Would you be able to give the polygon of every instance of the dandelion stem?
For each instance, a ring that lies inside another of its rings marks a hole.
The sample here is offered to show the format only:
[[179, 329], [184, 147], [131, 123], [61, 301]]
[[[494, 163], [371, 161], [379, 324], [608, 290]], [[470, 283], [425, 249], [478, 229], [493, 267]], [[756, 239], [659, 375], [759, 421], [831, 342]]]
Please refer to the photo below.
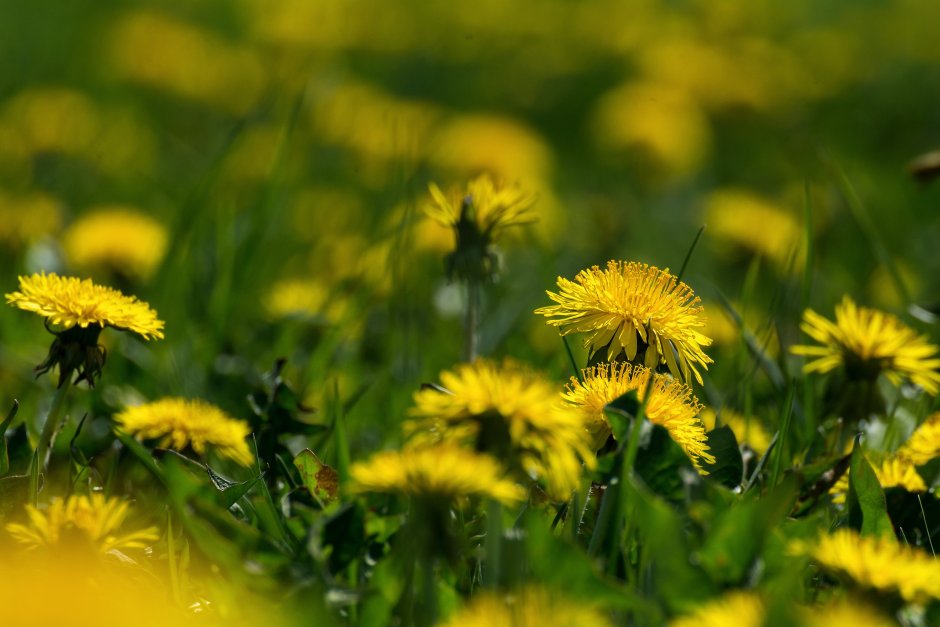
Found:
[[64, 378], [62, 383], [56, 391], [53, 401], [42, 430], [36, 450], [37, 461], [36, 468], [36, 476], [31, 479], [31, 491], [34, 504], [38, 501], [38, 474], [45, 469], [50, 448], [53, 437], [59, 425], [66, 398], [71, 385], [71, 376]]
[[481, 288], [479, 281], [472, 279], [468, 279], [466, 284], [467, 290], [467, 299], [465, 323], [465, 346], [464, 357], [466, 362], [473, 362], [478, 355], [479, 347], [480, 310]]
[[487, 529], [485, 541], [486, 567], [484, 571], [484, 586], [491, 589], [496, 588], [499, 584], [500, 577], [501, 543], [503, 531], [502, 522], [502, 507], [500, 502], [494, 499], [490, 499], [487, 505]]

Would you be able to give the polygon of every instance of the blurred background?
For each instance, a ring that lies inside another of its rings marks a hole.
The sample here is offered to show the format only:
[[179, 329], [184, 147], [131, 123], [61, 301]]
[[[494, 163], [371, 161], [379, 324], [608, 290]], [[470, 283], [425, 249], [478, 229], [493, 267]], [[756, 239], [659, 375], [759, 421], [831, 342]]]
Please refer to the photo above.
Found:
[[[562, 382], [572, 372], [557, 332], [533, 314], [557, 278], [616, 257], [678, 270], [702, 224], [707, 226], [683, 277], [705, 301], [715, 361], [704, 393], [710, 404], [746, 410], [753, 400], [736, 393], [741, 377], [761, 377], [733, 324], [733, 308], [764, 352], [786, 369], [785, 348], [800, 338], [796, 323], [805, 304], [831, 318], [832, 307], [846, 292], [862, 303], [903, 314], [912, 303], [929, 309], [939, 301], [940, 183], [911, 173], [912, 160], [940, 147], [940, 3], [924, 0], [835, 2], [484, 0], [468, 3], [427, 1], [218, 0], [3, 2], [0, 6], [0, 270], [4, 292], [14, 291], [18, 274], [44, 270], [90, 277], [145, 299], [166, 319], [166, 341], [148, 343], [105, 332], [111, 359], [98, 390], [77, 392], [71, 428], [84, 407], [91, 418], [81, 437], [106, 445], [110, 414], [127, 403], [167, 395], [200, 396], [241, 417], [248, 412], [245, 396], [280, 357], [317, 421], [347, 411], [355, 456], [395, 439], [415, 388], [460, 360], [463, 292], [444, 278], [444, 257], [454, 244], [453, 234], [423, 216], [428, 184], [460, 185], [483, 170], [537, 193], [537, 224], [508, 231], [500, 241], [500, 277], [484, 294], [482, 353], [531, 361]], [[20, 398], [27, 422], [42, 415], [54, 380], [31, 377], [51, 340], [37, 319], [7, 307], [0, 310], [0, 392]], [[931, 316], [906, 321], [930, 333]]]

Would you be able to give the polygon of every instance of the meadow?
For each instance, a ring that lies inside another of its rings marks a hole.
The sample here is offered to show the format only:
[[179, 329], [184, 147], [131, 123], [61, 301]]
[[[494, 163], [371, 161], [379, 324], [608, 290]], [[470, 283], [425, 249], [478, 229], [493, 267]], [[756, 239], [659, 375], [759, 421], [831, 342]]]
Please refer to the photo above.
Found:
[[0, 365], [0, 625], [419, 626], [940, 625], [940, 500], [940, 256], [940, 47], [935, 43], [940, 4], [926, 0], [835, 2], [482, 0], [453, 4], [423, 0], [196, 0], [35, 3], [0, 1]]

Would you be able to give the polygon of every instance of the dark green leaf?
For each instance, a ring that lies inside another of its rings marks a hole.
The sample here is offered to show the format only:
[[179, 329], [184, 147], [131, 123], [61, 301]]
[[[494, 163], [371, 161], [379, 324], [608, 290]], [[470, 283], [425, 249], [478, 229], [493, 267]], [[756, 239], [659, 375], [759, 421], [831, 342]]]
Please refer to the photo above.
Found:
[[18, 401], [14, 400], [10, 410], [5, 420], [0, 425], [0, 476], [6, 475], [10, 469], [10, 464], [7, 445], [7, 441], [5, 435], [7, 429], [15, 417], [19, 407]]
[[702, 468], [709, 473], [709, 477], [727, 487], [734, 488], [740, 485], [743, 477], [743, 461], [738, 443], [732, 430], [727, 426], [723, 426], [708, 433], [709, 452], [714, 456], [717, 461], [713, 464], [702, 463]]
[[300, 473], [304, 486], [320, 503], [325, 505], [337, 500], [339, 491], [339, 476], [335, 469], [323, 463], [311, 449], [305, 449], [298, 454], [294, 461], [294, 465]]
[[849, 525], [853, 528], [859, 530], [862, 535], [869, 535], [889, 537], [894, 537], [893, 525], [887, 513], [885, 497], [874, 471], [864, 455], [857, 440], [851, 456], [849, 475], [849, 490], [847, 496], [847, 502], [849, 514]]
[[637, 414], [640, 405], [637, 393], [634, 389], [608, 404], [605, 408], [605, 413], [611, 425], [614, 437], [621, 446], [627, 440], [631, 424], [633, 419]]

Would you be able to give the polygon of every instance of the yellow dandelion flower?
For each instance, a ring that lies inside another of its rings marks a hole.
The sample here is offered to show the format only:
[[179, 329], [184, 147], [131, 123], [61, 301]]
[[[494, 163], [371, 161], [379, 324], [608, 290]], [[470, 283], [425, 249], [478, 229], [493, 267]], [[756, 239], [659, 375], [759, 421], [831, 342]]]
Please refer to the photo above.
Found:
[[611, 434], [611, 428], [604, 413], [604, 407], [627, 392], [636, 391], [642, 401], [651, 375], [653, 382], [645, 412], [648, 420], [667, 429], [671, 436], [683, 449], [698, 469], [702, 460], [714, 464], [715, 458], [709, 454], [705, 426], [698, 415], [702, 407], [688, 386], [665, 375], [657, 374], [647, 368], [626, 363], [602, 364], [582, 370], [582, 381], [572, 377], [563, 395], [566, 401], [581, 411], [588, 429], [594, 437], [594, 446], [598, 450]]
[[606, 627], [612, 623], [597, 609], [582, 601], [574, 602], [551, 591], [538, 587], [531, 586], [502, 596], [492, 593], [485, 593], [478, 596], [467, 606], [445, 623], [444, 627], [482, 627], [501, 626], [524, 627]]
[[813, 552], [814, 559], [824, 568], [844, 574], [861, 587], [880, 591], [895, 592], [907, 601], [916, 602], [940, 598], [940, 561], [918, 549], [900, 544], [893, 538], [861, 536], [855, 531], [843, 528], [821, 538]]
[[[873, 464], [872, 466], [880, 486], [884, 489], [899, 487], [911, 492], [927, 492], [927, 486], [909, 459], [899, 455], [895, 455], [884, 459], [880, 464]], [[832, 496], [832, 503], [841, 504], [845, 503], [846, 497], [849, 487], [849, 474], [845, 472], [829, 491]]]
[[783, 208], [757, 195], [743, 189], [723, 189], [714, 192], [707, 198], [705, 220], [708, 225], [711, 235], [718, 240], [731, 243], [759, 254], [764, 255], [783, 267], [796, 248], [800, 235], [800, 226], [797, 220]]
[[484, 174], [470, 181], [465, 189], [453, 188], [446, 194], [434, 182], [429, 185], [432, 201], [425, 209], [427, 215], [444, 226], [456, 228], [465, 220], [470, 220], [476, 227], [478, 232], [488, 238], [494, 236], [505, 227], [527, 224], [534, 221], [534, 216], [530, 210], [535, 200], [534, 196], [514, 185], [505, 185]]
[[737, 591], [729, 593], [718, 599], [700, 606], [692, 613], [672, 621], [669, 627], [723, 627], [732, 624], [736, 627], [759, 627], [764, 624], [766, 609], [764, 602], [755, 592]]
[[145, 279], [151, 276], [163, 258], [168, 238], [166, 229], [160, 222], [138, 211], [123, 207], [105, 206], [86, 214], [70, 226], [63, 235], [63, 245], [67, 259], [78, 269], [87, 270], [103, 269], [121, 276], [137, 279]]
[[4, 295], [8, 304], [44, 316], [50, 325], [68, 330], [76, 326], [84, 329], [96, 325], [102, 328], [108, 326], [119, 329], [133, 331], [147, 340], [154, 338], [163, 339], [164, 322], [157, 318], [157, 314], [148, 304], [114, 289], [94, 284], [90, 279], [83, 280], [75, 277], [61, 277], [52, 272], [19, 277], [19, 291]]
[[98, 492], [89, 496], [74, 495], [65, 500], [55, 498], [44, 511], [30, 505], [25, 505], [30, 524], [9, 523], [5, 528], [16, 540], [31, 549], [57, 546], [78, 536], [84, 538], [103, 553], [116, 549], [140, 549], [159, 539], [159, 532], [154, 526], [122, 534], [118, 533], [119, 528], [123, 525], [129, 512], [130, 503], [115, 497], [106, 497]]
[[386, 451], [375, 454], [370, 460], [354, 464], [351, 469], [354, 490], [360, 492], [374, 492], [400, 494], [418, 498], [450, 500], [474, 496], [490, 497], [508, 504], [524, 498], [524, 491], [518, 485], [503, 477], [503, 470], [495, 458], [485, 454], [475, 453], [452, 444], [407, 448], [400, 451]]
[[936, 412], [928, 417], [924, 423], [919, 426], [905, 444], [898, 450], [897, 454], [909, 460], [913, 465], [918, 466], [924, 465], [940, 455], [940, 412]]
[[204, 401], [171, 397], [126, 409], [115, 416], [114, 420], [123, 431], [142, 439], [160, 439], [159, 446], [180, 449], [191, 447], [197, 454], [204, 455], [209, 445], [213, 447], [222, 455], [244, 466], [250, 465], [254, 459], [245, 440], [252, 433], [248, 423], [231, 417], [217, 407]]
[[416, 393], [411, 414], [417, 418], [404, 426], [411, 435], [421, 432], [418, 438], [466, 442], [501, 459], [511, 460], [513, 468], [545, 482], [552, 496], [565, 499], [579, 484], [583, 463], [594, 464], [587, 431], [580, 414], [559, 403], [557, 388], [542, 376], [513, 361], [507, 360], [499, 365], [486, 360], [478, 360], [471, 364], [463, 364], [441, 374], [441, 382], [445, 389], [426, 388]]
[[[772, 437], [756, 417], [748, 418], [728, 408], [722, 408], [720, 412], [720, 424], [731, 428], [739, 444], [747, 444], [757, 455], [763, 455], [769, 446]], [[700, 415], [707, 431], [713, 430], [719, 422], [719, 416], [712, 408], [704, 408]]]
[[693, 373], [698, 383], [703, 382], [696, 366], [706, 367], [712, 361], [702, 349], [712, 341], [696, 329], [705, 326], [702, 306], [690, 287], [665, 270], [635, 262], [609, 261], [604, 271], [597, 266], [579, 272], [573, 281], [558, 276], [559, 293], [546, 292], [557, 305], [539, 308], [534, 312], [553, 319], [547, 322], [561, 329], [562, 336], [574, 332], [586, 333], [585, 345], [593, 354], [604, 348], [608, 362], [623, 354], [629, 362], [642, 359], [647, 367], [653, 368], [665, 363], [673, 375], [687, 382]]
[[36, 193], [25, 195], [13, 195], [0, 190], [0, 245], [10, 249], [18, 249], [56, 231], [61, 221], [60, 210], [60, 202], [54, 197], [41, 193]]
[[857, 599], [844, 599], [832, 602], [820, 607], [805, 608], [800, 614], [802, 620], [800, 624], [806, 627], [896, 627], [897, 623], [884, 615], [864, 602]]
[[878, 310], [858, 306], [847, 295], [835, 309], [835, 323], [808, 309], [804, 312], [801, 329], [821, 346], [801, 345], [790, 348], [793, 354], [816, 358], [804, 366], [804, 371], [825, 373], [843, 365], [848, 377], [857, 380], [872, 380], [881, 372], [895, 385], [899, 385], [902, 379], [908, 379], [932, 395], [940, 393], [940, 360], [937, 356], [938, 348], [894, 316]]

